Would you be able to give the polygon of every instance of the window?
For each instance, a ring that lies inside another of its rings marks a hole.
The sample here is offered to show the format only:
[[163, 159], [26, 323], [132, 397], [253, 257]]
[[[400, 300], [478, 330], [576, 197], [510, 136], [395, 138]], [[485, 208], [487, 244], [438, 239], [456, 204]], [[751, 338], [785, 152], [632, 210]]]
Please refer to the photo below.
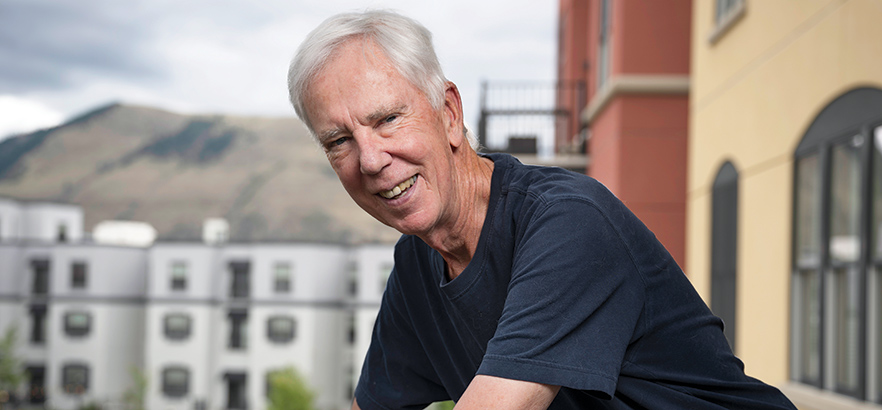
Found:
[[91, 318], [91, 314], [84, 312], [71, 312], [64, 315], [64, 328], [65, 332], [68, 336], [79, 337], [86, 336], [90, 332]]
[[610, 41], [611, 31], [610, 27], [611, 19], [612, 0], [601, 0], [600, 10], [599, 39], [597, 63], [597, 89], [599, 90], [603, 88], [609, 76], [610, 66]]
[[162, 372], [162, 390], [164, 395], [168, 397], [183, 397], [187, 395], [189, 390], [189, 370], [183, 367], [166, 367]]
[[229, 265], [232, 276], [230, 292], [230, 296], [236, 298], [245, 298], [249, 297], [250, 290], [249, 281], [250, 263], [246, 261], [244, 262], [231, 262]]
[[63, 223], [58, 225], [57, 230], [57, 242], [61, 242], [62, 243], [67, 242], [68, 238], [67, 226]]
[[27, 402], [30, 404], [43, 404], [45, 401], [45, 367], [41, 366], [28, 366], [26, 370], [29, 379], [28, 384]]
[[170, 288], [173, 290], [186, 290], [187, 284], [187, 263], [183, 261], [176, 261], [171, 263], [171, 273], [170, 275], [171, 279]]
[[882, 364], [882, 344], [879, 333], [882, 328], [882, 277], [882, 250], [879, 246], [882, 234], [882, 163], [882, 112], [877, 111], [882, 102], [882, 90], [861, 87], [838, 98], [821, 112], [810, 127], [795, 152], [792, 306], [792, 377], [798, 381], [859, 399], [882, 403]]
[[87, 280], [87, 266], [85, 262], [74, 262], [71, 266], [71, 288], [78, 289], [82, 289], [86, 288]]
[[80, 364], [68, 364], [62, 367], [62, 388], [65, 393], [73, 395], [81, 395], [88, 391], [89, 379], [89, 369], [86, 365]]
[[743, 17], [746, 9], [745, 0], [716, 0], [714, 19], [714, 28], [709, 39], [711, 44], [716, 42], [728, 31], [733, 27], [735, 23]]
[[291, 267], [289, 263], [281, 262], [275, 264], [274, 269], [274, 291], [277, 293], [288, 293], [291, 289]]
[[267, 331], [269, 340], [278, 343], [288, 343], [294, 338], [295, 332], [295, 322], [293, 318], [281, 316], [275, 316], [269, 318], [267, 322]]
[[233, 372], [229, 372], [224, 375], [226, 380], [227, 388], [227, 398], [226, 409], [231, 410], [242, 410], [246, 409], [246, 390], [247, 376], [245, 373]]
[[50, 265], [49, 260], [40, 259], [38, 260], [32, 260], [31, 264], [32, 268], [32, 295], [47, 295], [49, 286], [49, 273]]
[[229, 324], [230, 334], [228, 347], [235, 350], [245, 349], [247, 346], [247, 324], [248, 314], [246, 310], [235, 309], [230, 311], [229, 316]]
[[191, 321], [190, 317], [184, 314], [176, 313], [166, 315], [164, 319], [164, 332], [167, 338], [173, 340], [184, 340], [189, 337], [191, 329]]
[[737, 228], [738, 194], [738, 172], [731, 163], [727, 162], [721, 168], [713, 184], [712, 205], [711, 281], [711, 310], [724, 321], [724, 332], [731, 348], [735, 350], [737, 277]]
[[46, 320], [47, 306], [44, 304], [36, 304], [31, 306], [30, 311], [32, 321], [31, 323], [30, 343], [37, 345], [45, 344], [46, 338], [45, 326]]

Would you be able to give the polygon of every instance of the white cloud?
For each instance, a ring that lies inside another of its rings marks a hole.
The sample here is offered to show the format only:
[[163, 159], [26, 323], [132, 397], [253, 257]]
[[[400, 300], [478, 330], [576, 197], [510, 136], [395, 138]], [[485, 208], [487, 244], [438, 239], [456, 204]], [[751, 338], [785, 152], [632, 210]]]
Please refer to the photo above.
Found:
[[3, 114], [0, 118], [0, 140], [12, 135], [32, 131], [38, 129], [51, 127], [59, 124], [66, 118], [63, 114], [36, 101], [10, 95], [0, 95], [0, 110]]

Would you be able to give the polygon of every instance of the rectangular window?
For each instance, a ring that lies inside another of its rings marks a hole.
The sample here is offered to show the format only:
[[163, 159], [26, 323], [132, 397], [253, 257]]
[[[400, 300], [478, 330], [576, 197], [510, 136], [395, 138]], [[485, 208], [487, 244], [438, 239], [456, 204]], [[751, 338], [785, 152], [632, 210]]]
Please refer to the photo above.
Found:
[[232, 262], [229, 264], [232, 276], [230, 292], [230, 296], [234, 298], [245, 298], [249, 297], [250, 291], [250, 262]]
[[601, 0], [598, 53], [597, 64], [597, 89], [600, 90], [606, 83], [609, 76], [610, 67], [610, 42], [611, 30], [610, 25], [611, 21], [610, 19], [612, 4], [612, 0]]
[[828, 246], [832, 271], [830, 281], [832, 288], [829, 304], [833, 310], [833, 355], [835, 362], [833, 369], [837, 391], [856, 397], [860, 388], [859, 370], [860, 330], [862, 321], [860, 314], [861, 294], [859, 263], [861, 245], [860, 224], [860, 173], [860, 153], [862, 137], [855, 136], [844, 143], [832, 146], [831, 156], [831, 183], [829, 191], [830, 211], [830, 236]]
[[32, 295], [47, 295], [49, 288], [49, 272], [50, 264], [49, 260], [41, 259], [31, 261], [32, 271]]
[[91, 314], [84, 312], [69, 312], [64, 315], [64, 326], [65, 332], [68, 336], [77, 337], [82, 337], [88, 335], [90, 331], [91, 321]]
[[294, 339], [295, 331], [295, 323], [293, 318], [289, 317], [276, 316], [268, 319], [267, 326], [268, 337], [270, 341], [277, 343], [287, 343]]
[[164, 319], [164, 332], [167, 338], [173, 340], [184, 340], [189, 337], [191, 329], [191, 320], [189, 316], [182, 314], [167, 314]]
[[189, 372], [187, 369], [180, 367], [168, 367], [163, 370], [162, 375], [162, 389], [165, 396], [170, 397], [183, 397], [188, 394], [189, 386]]
[[82, 395], [88, 391], [89, 383], [89, 369], [87, 366], [79, 364], [70, 364], [64, 366], [62, 369], [62, 387], [64, 392], [71, 395]]
[[37, 345], [41, 345], [45, 343], [46, 339], [46, 333], [45, 329], [46, 325], [46, 319], [47, 307], [44, 303], [39, 305], [32, 305], [30, 309], [31, 319], [31, 324], [30, 343]]
[[74, 262], [71, 266], [71, 288], [76, 289], [82, 289], [86, 288], [87, 282], [87, 264], [84, 262]]
[[821, 231], [821, 182], [818, 152], [799, 159], [796, 164], [796, 192], [794, 262], [795, 267], [793, 304], [794, 322], [794, 375], [803, 382], [814, 385], [820, 385], [821, 297], [820, 243]]
[[26, 370], [29, 378], [27, 400], [28, 404], [43, 404], [45, 401], [45, 367], [41, 366], [28, 366]]
[[277, 293], [288, 293], [291, 289], [291, 264], [284, 262], [275, 263], [274, 270], [274, 291]]
[[224, 376], [227, 380], [227, 400], [226, 409], [231, 410], [242, 410], [246, 409], [246, 386], [247, 378], [245, 374], [241, 373], [229, 373]]
[[62, 223], [58, 225], [57, 230], [57, 242], [63, 243], [68, 241], [68, 230], [66, 225]]
[[186, 290], [187, 284], [187, 263], [183, 261], [176, 261], [171, 263], [171, 272], [170, 276], [171, 280], [170, 287], [173, 290]]
[[247, 311], [243, 310], [232, 310], [229, 314], [230, 336], [228, 345], [230, 349], [238, 350], [247, 348], [247, 337], [248, 329], [247, 325], [248, 317]]

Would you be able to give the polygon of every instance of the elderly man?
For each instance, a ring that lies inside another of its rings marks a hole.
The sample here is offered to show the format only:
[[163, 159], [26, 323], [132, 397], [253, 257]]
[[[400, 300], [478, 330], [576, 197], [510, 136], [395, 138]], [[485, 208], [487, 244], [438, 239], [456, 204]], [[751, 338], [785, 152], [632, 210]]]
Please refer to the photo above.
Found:
[[733, 355], [723, 335], [721, 321], [714, 317], [654, 235], [601, 184], [586, 176], [554, 168], [526, 166], [506, 154], [477, 155], [473, 136], [465, 129], [458, 87], [445, 79], [431, 45], [431, 34], [416, 21], [393, 13], [375, 11], [334, 16], [312, 31], [299, 49], [289, 69], [289, 93], [296, 112], [318, 140], [348, 194], [371, 216], [403, 233], [395, 249], [395, 268], [388, 282], [352, 407], [368, 409], [422, 408], [435, 401], [454, 400], [462, 409], [637, 408], [705, 409], [740, 408], [793, 409], [781, 392], [745, 375], [742, 363]]

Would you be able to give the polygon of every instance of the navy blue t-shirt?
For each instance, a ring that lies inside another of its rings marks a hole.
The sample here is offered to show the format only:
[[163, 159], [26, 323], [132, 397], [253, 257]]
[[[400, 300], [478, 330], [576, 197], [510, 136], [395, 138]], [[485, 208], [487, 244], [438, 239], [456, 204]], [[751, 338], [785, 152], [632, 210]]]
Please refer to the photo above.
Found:
[[460, 275], [448, 282], [442, 257], [416, 236], [403, 236], [395, 247], [395, 268], [389, 279], [355, 396], [362, 410], [422, 408], [435, 401], [458, 400], [476, 374], [562, 386], [551, 409], [598, 408], [623, 409], [794, 409], [778, 390], [744, 374], [742, 362], [734, 356], [724, 337], [721, 322], [709, 310], [671, 256], [639, 219], [602, 185], [590, 177], [556, 168], [525, 166], [509, 155], [489, 154], [494, 166], [489, 206], [474, 258]]

